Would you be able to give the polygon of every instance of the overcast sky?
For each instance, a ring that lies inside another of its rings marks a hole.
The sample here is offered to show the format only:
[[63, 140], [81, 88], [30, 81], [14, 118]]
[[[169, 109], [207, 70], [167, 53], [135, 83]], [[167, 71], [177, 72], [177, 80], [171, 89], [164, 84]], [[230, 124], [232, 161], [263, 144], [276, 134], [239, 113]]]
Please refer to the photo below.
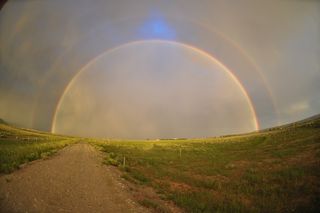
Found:
[[[320, 1], [284, 0], [220, 0], [164, 0], [160, 1], [142, 0], [96, 0], [92, 1], [80, 0], [31, 0], [27, 1], [11, 0], [6, 3], [0, 12], [0, 117], [10, 122], [21, 126], [62, 133], [86, 136], [138, 138], [155, 137], [202, 137], [256, 130], [255, 115], [261, 129], [302, 119], [320, 112]], [[225, 72], [222, 63], [231, 73]]]

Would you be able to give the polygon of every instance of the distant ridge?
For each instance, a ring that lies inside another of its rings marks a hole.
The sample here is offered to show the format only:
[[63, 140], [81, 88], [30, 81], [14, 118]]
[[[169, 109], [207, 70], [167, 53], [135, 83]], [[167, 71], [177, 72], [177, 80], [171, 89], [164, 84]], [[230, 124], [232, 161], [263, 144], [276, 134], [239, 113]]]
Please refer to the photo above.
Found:
[[0, 124], [6, 124], [7, 126], [8, 123], [4, 121], [4, 120], [0, 118]]
[[[317, 114], [310, 117], [294, 122], [278, 126], [270, 127], [271, 128], [262, 129], [256, 132], [265, 132], [277, 130], [281, 130], [294, 128], [301, 127], [306, 126], [304, 127], [312, 126], [318, 128], [320, 128], [320, 114]], [[0, 124], [3, 124], [11, 127], [14, 128], [30, 132], [38, 133], [43, 134], [52, 134], [49, 132], [39, 130], [26, 128], [22, 127], [19, 127], [19, 125], [15, 125], [11, 123], [9, 123], [4, 120], [0, 118]], [[252, 132], [246, 132], [248, 133], [236, 134], [228, 134], [219, 136], [215, 136], [211, 138], [218, 137], [223, 137], [236, 136], [250, 134], [254, 133]], [[171, 138], [169, 139], [158, 139], [161, 140], [183, 140], [188, 138]], [[70, 135], [69, 135], [68, 137], [75, 137]]]
[[291, 128], [305, 126], [313, 125], [317, 125], [317, 124], [320, 119], [320, 114], [319, 114], [306, 118], [305, 119], [290, 123], [282, 125], [269, 128], [260, 130], [259, 132], [269, 131], [274, 130], [287, 128]]
[[316, 120], [320, 119], [320, 114], [319, 114], [312, 116], [308, 118], [295, 122], [292, 124], [299, 123], [304, 123]]

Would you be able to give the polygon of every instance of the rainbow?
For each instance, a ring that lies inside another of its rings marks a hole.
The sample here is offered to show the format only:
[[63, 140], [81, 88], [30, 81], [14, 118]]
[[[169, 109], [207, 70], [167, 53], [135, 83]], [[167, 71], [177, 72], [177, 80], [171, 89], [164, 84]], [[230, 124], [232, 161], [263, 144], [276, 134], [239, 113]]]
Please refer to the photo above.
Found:
[[255, 130], [259, 130], [259, 124], [254, 106], [251, 99], [248, 94], [244, 87], [230, 69], [211, 54], [204, 51], [191, 45], [170, 40], [159, 40], [154, 39], [150, 40], [139, 40], [126, 43], [105, 51], [100, 54], [91, 60], [87, 63], [75, 74], [66, 87], [61, 95], [56, 107], [55, 110], [52, 121], [51, 130], [52, 133], [56, 133], [56, 128], [57, 116], [62, 104], [64, 97], [79, 75], [84, 71], [90, 66], [95, 63], [104, 56], [122, 48], [128, 46], [143, 43], [161, 43], [177, 45], [191, 50], [205, 57], [211, 61], [219, 66], [236, 84], [240, 89], [242, 93], [245, 97], [251, 112]]
[[240, 52], [254, 69], [257, 72], [261, 79], [263, 84], [264, 84], [271, 101], [272, 106], [277, 118], [278, 125], [280, 125], [278, 118], [279, 118], [279, 113], [277, 105], [275, 96], [274, 96], [270, 86], [262, 70], [258, 64], [255, 61], [253, 57], [249, 55], [247, 51], [236, 42], [229, 37], [228, 37], [221, 32], [216, 30], [217, 29], [211, 29], [208, 25], [201, 22], [193, 21], [194, 20], [189, 20], [189, 22], [193, 23], [200, 26], [204, 29], [210, 32], [214, 33], [218, 35], [224, 40], [226, 41], [233, 46], [236, 50]]

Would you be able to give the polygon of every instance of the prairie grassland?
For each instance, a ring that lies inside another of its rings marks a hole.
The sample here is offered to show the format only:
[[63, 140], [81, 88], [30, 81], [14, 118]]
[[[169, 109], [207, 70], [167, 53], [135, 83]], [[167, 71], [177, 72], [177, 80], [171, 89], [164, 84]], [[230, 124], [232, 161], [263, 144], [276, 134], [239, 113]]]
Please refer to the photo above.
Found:
[[73, 138], [68, 137], [53, 135], [38, 131], [26, 129], [21, 129], [9, 126], [4, 124], [0, 124], [0, 173], [7, 173], [11, 172], [20, 167], [20, 165], [31, 161], [51, 155], [60, 149], [72, 143], [77, 141]]
[[[150, 140], [105, 140], [85, 139], [62, 136], [26, 129], [15, 128], [4, 124], [0, 124], [0, 173], [7, 173], [19, 168], [21, 164], [50, 155], [60, 149], [79, 140], [86, 141], [102, 150], [105, 156], [104, 163], [118, 167], [122, 172], [122, 177], [138, 186], [148, 186], [154, 188], [162, 199], [172, 201], [187, 212], [319, 212], [320, 208], [320, 117], [311, 120], [255, 133], [202, 139]], [[149, 197], [141, 197], [138, 202], [159, 212], [168, 211], [156, 201]]]
[[[320, 212], [320, 118], [300, 124], [292, 125], [249, 134], [213, 138], [199, 139], [126, 141], [118, 140], [90, 140], [105, 153], [105, 163], [119, 167], [123, 173], [123, 178], [138, 185], [146, 185], [154, 188], [161, 198], [172, 201], [187, 212]], [[156, 209], [157, 205], [148, 198], [141, 201]]]

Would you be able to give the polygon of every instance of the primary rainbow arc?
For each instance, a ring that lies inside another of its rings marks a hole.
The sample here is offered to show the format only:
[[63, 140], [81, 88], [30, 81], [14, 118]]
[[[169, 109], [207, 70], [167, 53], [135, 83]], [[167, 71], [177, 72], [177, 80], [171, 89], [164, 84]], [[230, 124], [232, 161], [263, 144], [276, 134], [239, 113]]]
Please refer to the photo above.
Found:
[[75, 74], [66, 87], [61, 95], [57, 105], [55, 109], [54, 114], [52, 121], [51, 130], [52, 133], [56, 133], [56, 129], [57, 115], [61, 107], [64, 97], [72, 85], [80, 74], [88, 68], [88, 67], [96, 62], [104, 56], [124, 47], [141, 43], [145, 43], [147, 42], [152, 43], [156, 42], [159, 43], [163, 43], [177, 45], [194, 51], [207, 58], [215, 64], [217, 64], [234, 82], [240, 88], [241, 92], [245, 97], [251, 112], [255, 131], [259, 130], [259, 124], [254, 106], [250, 97], [244, 87], [239, 80], [229, 68], [212, 55], [194, 46], [179, 42], [170, 40], [162, 40], [156, 39], [158, 40], [152, 39], [154, 40], [139, 40], [126, 43], [105, 51], [100, 54], [91, 60], [87, 63]]

